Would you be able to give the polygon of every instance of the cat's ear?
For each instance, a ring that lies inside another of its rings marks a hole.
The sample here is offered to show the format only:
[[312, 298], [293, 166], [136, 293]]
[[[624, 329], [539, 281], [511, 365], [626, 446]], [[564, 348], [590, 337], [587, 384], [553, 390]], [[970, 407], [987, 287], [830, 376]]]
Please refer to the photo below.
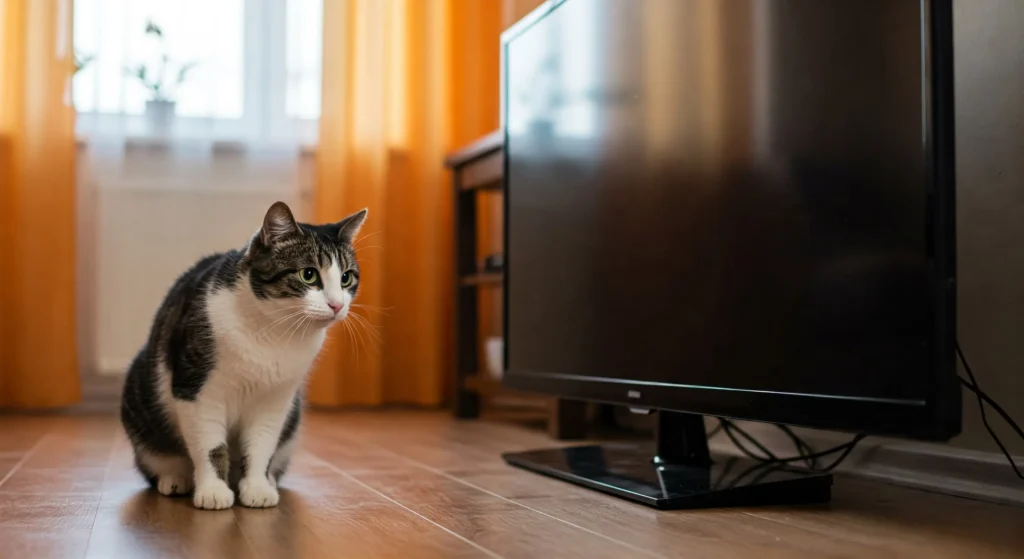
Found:
[[368, 209], [365, 208], [347, 217], [335, 224], [338, 229], [338, 240], [343, 242], [350, 243], [354, 240], [360, 229], [364, 223], [368, 215]]
[[272, 205], [266, 213], [260, 233], [260, 239], [262, 244], [269, 247], [292, 235], [300, 233], [300, 230], [289, 207], [283, 202], [278, 201]]

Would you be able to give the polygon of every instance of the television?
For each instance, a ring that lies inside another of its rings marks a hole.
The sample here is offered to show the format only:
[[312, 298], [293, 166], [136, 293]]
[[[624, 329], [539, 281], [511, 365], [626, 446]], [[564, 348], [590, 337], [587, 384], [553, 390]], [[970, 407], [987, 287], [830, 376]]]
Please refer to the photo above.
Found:
[[832, 477], [775, 463], [769, 470], [732, 483], [721, 473], [727, 462], [710, 458], [703, 420], [706, 416], [928, 440], [946, 440], [959, 433], [961, 393], [955, 372], [955, 219], [951, 0], [897, 1], [887, 0], [550, 0], [502, 34], [502, 126], [505, 136], [504, 386], [522, 391], [627, 406], [637, 413], [658, 413], [654, 445], [618, 444], [504, 454], [508, 463], [661, 508], [748, 503], [828, 500]]

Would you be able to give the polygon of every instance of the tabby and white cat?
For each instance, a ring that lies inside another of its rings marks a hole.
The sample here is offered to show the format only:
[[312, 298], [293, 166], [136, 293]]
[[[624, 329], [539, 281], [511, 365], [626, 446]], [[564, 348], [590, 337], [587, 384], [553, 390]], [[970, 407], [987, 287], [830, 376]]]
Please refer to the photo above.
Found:
[[134, 448], [136, 465], [148, 482], [164, 495], [192, 493], [194, 506], [204, 509], [225, 509], [234, 504], [236, 486], [240, 503], [250, 507], [271, 507], [279, 503], [277, 484], [288, 465], [295, 443], [307, 374], [323, 344], [328, 326], [346, 318], [359, 286], [359, 270], [352, 242], [367, 216], [365, 209], [333, 224], [315, 226], [297, 223], [287, 205], [279, 201], [268, 210], [262, 226], [244, 248], [203, 258], [175, 282], [158, 311], [148, 339], [128, 370], [121, 405], [122, 422]]

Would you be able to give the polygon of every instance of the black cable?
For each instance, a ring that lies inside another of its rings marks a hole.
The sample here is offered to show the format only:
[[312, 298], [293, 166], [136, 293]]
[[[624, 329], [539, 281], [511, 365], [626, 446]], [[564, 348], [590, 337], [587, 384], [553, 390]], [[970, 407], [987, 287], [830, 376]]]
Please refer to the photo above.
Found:
[[[765, 455], [763, 456], [758, 456], [733, 436], [730, 437], [734, 445], [746, 455], [756, 460], [777, 459], [776, 455], [759, 442], [743, 428], [729, 420], [721, 418], [719, 428], [726, 427], [737, 432], [754, 445]], [[778, 428], [784, 432], [794, 444], [797, 453], [802, 456], [812, 454], [814, 451], [812, 447], [801, 438], [786, 425], [782, 424], [773, 424]], [[804, 461], [809, 469], [815, 469], [817, 465], [817, 459], [809, 459]]]
[[709, 432], [706, 435], [708, 439], [710, 439], [717, 435], [718, 433], [722, 431], [723, 428], [720, 422], [719, 425], [718, 425]]
[[717, 481], [713, 481], [714, 488], [717, 489], [724, 486], [725, 481], [735, 465], [741, 461], [737, 456], [726, 461], [721, 473]]
[[[778, 460], [778, 457], [770, 450], [758, 441], [751, 435], [728, 419], [718, 418], [723, 429], [726, 434], [736, 447], [749, 457], [761, 461], [769, 461]], [[737, 439], [734, 430], [739, 433], [759, 450], [765, 455], [759, 456], [749, 449]]]
[[956, 347], [956, 352], [968, 375], [969, 381], [960, 377], [960, 382], [977, 397], [980, 412], [983, 424], [994, 441], [1003, 453], [1017, 477], [1024, 480], [1024, 476], [1012, 456], [990, 424], [986, 413], [985, 404], [990, 404], [1021, 438], [1024, 439], [1024, 432], [999, 405], [982, 391], [957, 340]]
[[[809, 444], [796, 434], [789, 426], [782, 424], [775, 424], [775, 426], [785, 433], [792, 440], [797, 452], [801, 455], [812, 454], [814, 451]], [[808, 468], [814, 470], [817, 466], [817, 460], [815, 459], [804, 460]]]
[[868, 436], [865, 434], [858, 434], [851, 440], [835, 447], [808, 455], [791, 457], [777, 460], [779, 462], [789, 463], [809, 459], [815, 459], [820, 458], [842, 451], [842, 453], [833, 463], [828, 466], [814, 471], [828, 472], [834, 469], [848, 456], [861, 440]]
[[[741, 427], [729, 420], [725, 420], [722, 424], [723, 428], [730, 440], [748, 456], [758, 460], [775, 460], [778, 458], [774, 453]], [[738, 433], [760, 451], [765, 456], [759, 456], [745, 446], [736, 439], [736, 433]]]
[[860, 441], [868, 436], [864, 434], [860, 434], [847, 443], [847, 447], [838, 458], [836, 458], [830, 465], [815, 471], [829, 472], [831, 471], [841, 464], [854, 449]]
[[[799, 455], [785, 458], [778, 457], [740, 426], [725, 418], [719, 418], [719, 426], [710, 432], [709, 438], [723, 430], [733, 444], [746, 456], [765, 465], [804, 461], [810, 470], [818, 472], [830, 472], [843, 462], [866, 435], [861, 433], [848, 442], [820, 452], [813, 452], [810, 446], [786, 425], [776, 424], [792, 441]], [[1018, 466], [1008, 450], [989, 422], [986, 410], [986, 404], [992, 408], [1014, 431], [1017, 435], [1024, 439], [1024, 431], [1001, 406], [981, 389], [973, 372], [958, 342], [956, 342], [956, 352], [967, 373], [969, 380], [959, 377], [960, 382], [976, 396], [984, 426], [1007, 460], [1018, 478], [1024, 479], [1024, 474]], [[837, 453], [842, 452], [832, 463], [822, 468], [817, 467], [817, 459]], [[737, 438], [737, 433], [765, 455], [758, 455]], [[744, 472], [739, 477], [745, 477], [748, 472]]]
[[804, 460], [808, 458], [816, 459], [842, 450], [841, 455], [826, 467], [811, 470], [816, 473], [826, 473], [830, 472], [843, 462], [856, 446], [867, 435], [859, 434], [852, 440], [827, 450], [810, 454], [806, 456], [797, 456], [773, 460], [765, 460], [755, 461], [754, 465], [739, 473], [734, 479], [727, 483], [723, 480], [721, 485], [732, 488], [737, 486], [751, 474], [759, 472], [761, 473], [748, 484], [754, 484], [771, 473], [785, 467], [790, 462]]
[[[746, 485], [755, 485], [770, 474], [786, 467], [785, 464], [768, 461], [754, 461], [753, 465], [742, 471], [724, 487], [733, 488], [739, 486], [741, 482], [746, 482]], [[758, 472], [758, 475], [748, 483], [745, 479], [750, 475]]]
[[989, 396], [976, 385], [961, 377], [960, 382], [969, 390], [995, 410], [1020, 437], [1024, 440], [1024, 431], [998, 403]]
[[[724, 431], [743, 454], [757, 461], [767, 464], [786, 464], [802, 461], [814, 463], [819, 459], [839, 452], [843, 452], [837, 459], [824, 468], [808, 468], [816, 472], [827, 472], [831, 471], [844, 461], [860, 441], [866, 438], [866, 434], [859, 434], [850, 441], [822, 451], [806, 453], [801, 452], [798, 456], [779, 458], [772, 453], [741, 427], [727, 419], [719, 418]], [[769, 456], [759, 456], [748, 448], [735, 437], [733, 430], [739, 433]], [[810, 450], [811, 446], [794, 434], [795, 439], [801, 441], [803, 447]]]
[[960, 381], [978, 397], [991, 406], [1022, 439], [1024, 439], [1024, 431], [998, 403], [981, 390], [974, 375], [972, 370], [968, 364], [964, 355], [957, 343], [957, 353], [969, 376], [970, 380], [969, 382], [961, 377]]

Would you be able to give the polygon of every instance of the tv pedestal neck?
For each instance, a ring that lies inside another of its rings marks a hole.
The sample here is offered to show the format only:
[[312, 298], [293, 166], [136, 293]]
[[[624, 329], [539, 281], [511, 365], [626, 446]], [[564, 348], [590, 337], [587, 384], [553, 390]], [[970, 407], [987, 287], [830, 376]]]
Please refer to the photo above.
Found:
[[549, 449], [503, 454], [504, 460], [511, 465], [660, 509], [681, 509], [828, 502], [831, 496], [832, 474], [811, 472], [780, 463], [768, 463], [733, 457], [711, 458], [703, 418], [699, 415], [662, 411], [658, 413], [654, 444], [611, 444]]

